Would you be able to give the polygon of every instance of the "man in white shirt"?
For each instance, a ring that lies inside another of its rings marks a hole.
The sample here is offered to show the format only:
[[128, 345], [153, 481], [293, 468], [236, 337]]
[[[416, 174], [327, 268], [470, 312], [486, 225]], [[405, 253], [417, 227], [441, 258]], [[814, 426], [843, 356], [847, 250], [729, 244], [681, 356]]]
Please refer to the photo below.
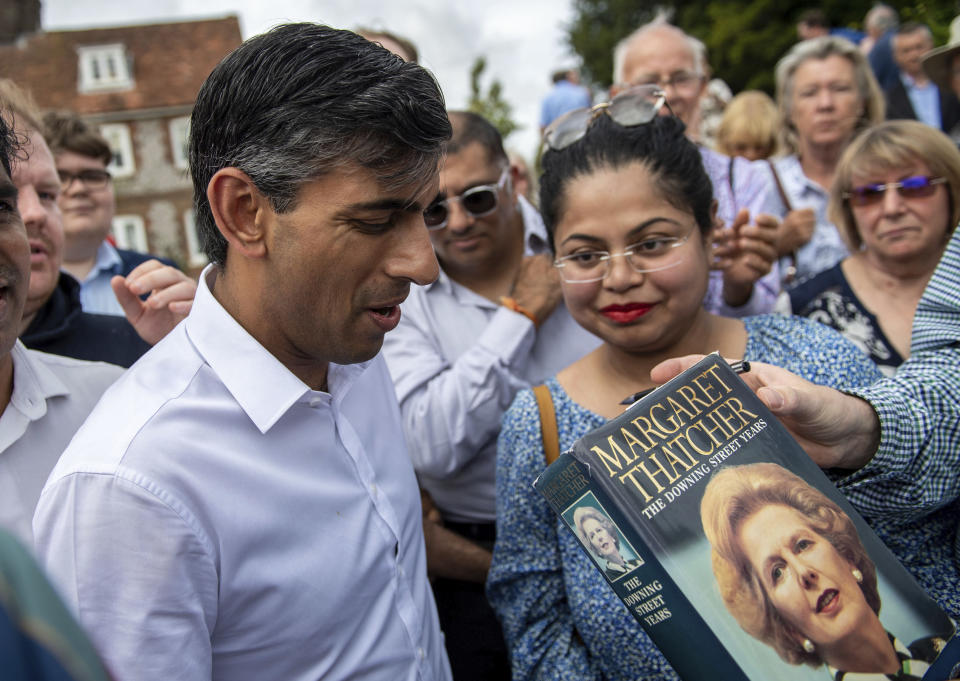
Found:
[[451, 134], [439, 88], [429, 73], [354, 34], [312, 24], [288, 24], [246, 41], [217, 66], [200, 90], [192, 116], [190, 156], [200, 237], [212, 264], [204, 271], [190, 316], [125, 375], [101, 402], [66, 451], [41, 495], [34, 524], [39, 555], [118, 678], [195, 680], [450, 679], [450, 672], [427, 579], [419, 498], [386, 365], [377, 354], [412, 283], [427, 284], [438, 274], [422, 213], [436, 192], [441, 143]]
[[[545, 226], [538, 212], [514, 188], [512, 171], [498, 131], [487, 121], [473, 112], [450, 112], [453, 133], [440, 174], [440, 189], [424, 214], [442, 270], [436, 283], [414, 289], [403, 307], [403, 316], [396, 331], [388, 336], [383, 350], [398, 391], [409, 449], [422, 487], [433, 499], [447, 528], [460, 535], [428, 544], [438, 608], [455, 679], [510, 679], [510, 669], [496, 617], [482, 593], [495, 533], [495, 460], [501, 418], [518, 391], [542, 381], [595, 348], [600, 341], [581, 328], [570, 316], [562, 302], [558, 279], [549, 250]], [[427, 523], [428, 542], [436, 528]]]
[[[11, 176], [11, 162], [25, 164], [22, 130], [19, 138], [7, 124], [8, 110], [0, 116], [0, 526], [13, 533], [28, 546], [32, 544], [31, 520], [42, 487], [63, 450], [106, 388], [122, 373], [122, 369], [108, 364], [85, 362], [28, 350], [16, 339], [27, 295], [30, 272], [30, 249], [23, 220], [17, 206], [18, 189]], [[0, 97], [0, 110], [7, 108]]]

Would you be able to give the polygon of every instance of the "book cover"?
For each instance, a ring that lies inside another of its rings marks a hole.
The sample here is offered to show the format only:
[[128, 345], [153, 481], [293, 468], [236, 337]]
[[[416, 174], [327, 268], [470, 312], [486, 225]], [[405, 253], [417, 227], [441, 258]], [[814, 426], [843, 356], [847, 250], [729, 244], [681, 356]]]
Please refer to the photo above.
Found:
[[950, 679], [960, 673], [960, 639], [950, 618], [929, 598], [818, 467], [722, 358], [713, 354], [631, 406], [624, 414], [581, 438], [533, 483], [580, 541], [593, 563], [684, 680], [785, 680]]

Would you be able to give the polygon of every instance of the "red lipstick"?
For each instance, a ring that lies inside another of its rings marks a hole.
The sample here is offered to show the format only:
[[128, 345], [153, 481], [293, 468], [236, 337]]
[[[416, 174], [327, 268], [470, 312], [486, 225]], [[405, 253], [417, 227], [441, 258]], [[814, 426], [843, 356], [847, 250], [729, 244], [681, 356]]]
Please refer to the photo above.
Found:
[[626, 324], [636, 320], [643, 316], [653, 308], [656, 304], [640, 303], [631, 303], [622, 305], [616, 304], [607, 306], [601, 309], [600, 313], [615, 323]]

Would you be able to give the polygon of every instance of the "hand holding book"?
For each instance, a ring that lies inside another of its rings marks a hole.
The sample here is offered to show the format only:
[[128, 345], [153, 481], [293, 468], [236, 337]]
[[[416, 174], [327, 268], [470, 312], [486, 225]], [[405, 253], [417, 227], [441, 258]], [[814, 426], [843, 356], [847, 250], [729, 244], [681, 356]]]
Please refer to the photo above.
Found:
[[[880, 425], [875, 412], [868, 402], [828, 387], [819, 386], [803, 379], [784, 369], [759, 362], [751, 362], [751, 371], [740, 376], [770, 411], [774, 413], [813, 460], [822, 468], [857, 469], [866, 464], [874, 454], [879, 443]], [[658, 385], [668, 381], [703, 359], [703, 355], [691, 355], [662, 362], [651, 370], [651, 377]]]

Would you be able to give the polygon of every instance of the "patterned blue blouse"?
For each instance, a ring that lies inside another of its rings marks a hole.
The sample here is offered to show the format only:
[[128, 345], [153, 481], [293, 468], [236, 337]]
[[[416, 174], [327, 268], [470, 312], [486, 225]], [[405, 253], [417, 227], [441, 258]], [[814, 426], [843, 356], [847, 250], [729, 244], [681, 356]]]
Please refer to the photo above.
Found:
[[[591, 681], [600, 680], [674, 679], [679, 678], [580, 547], [579, 543], [531, 484], [545, 466], [538, 409], [531, 389], [520, 392], [505, 416], [498, 445], [497, 478], [497, 539], [486, 592], [502, 623], [513, 666], [513, 681], [536, 679]], [[805, 319], [770, 315], [743, 318], [748, 337], [744, 358], [779, 365], [813, 382], [838, 388], [864, 387], [882, 377], [872, 360], [834, 330]], [[590, 430], [606, 423], [606, 419], [572, 402], [554, 378], [547, 382], [556, 408], [561, 452]]]

